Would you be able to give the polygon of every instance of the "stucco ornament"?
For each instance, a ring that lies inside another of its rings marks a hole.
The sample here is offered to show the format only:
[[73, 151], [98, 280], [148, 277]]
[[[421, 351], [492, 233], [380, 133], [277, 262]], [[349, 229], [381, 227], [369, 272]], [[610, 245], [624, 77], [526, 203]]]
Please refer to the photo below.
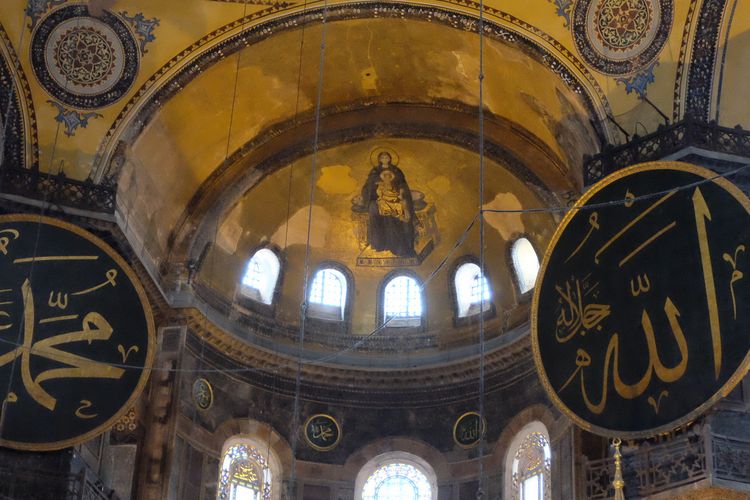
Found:
[[668, 37], [672, 22], [673, 12], [672, 0], [581, 0], [575, 6], [573, 28], [573, 33], [577, 48], [581, 56], [592, 66], [600, 72], [613, 75], [624, 75], [634, 73], [655, 60], [661, 51]]

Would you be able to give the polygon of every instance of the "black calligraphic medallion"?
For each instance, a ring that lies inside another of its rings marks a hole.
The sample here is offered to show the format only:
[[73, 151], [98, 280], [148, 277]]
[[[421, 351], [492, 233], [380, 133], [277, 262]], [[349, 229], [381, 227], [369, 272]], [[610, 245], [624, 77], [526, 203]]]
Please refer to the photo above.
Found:
[[329, 451], [337, 446], [341, 438], [341, 430], [339, 424], [332, 416], [324, 414], [317, 414], [308, 418], [304, 425], [304, 438], [311, 447], [319, 451]]
[[467, 412], [460, 416], [455, 422], [453, 430], [453, 436], [455, 443], [464, 448], [472, 448], [478, 444], [486, 432], [486, 421], [476, 412]]
[[154, 324], [146, 295], [134, 272], [112, 248], [100, 239], [72, 224], [36, 215], [0, 215], [0, 398], [3, 410], [0, 445], [23, 450], [54, 450], [84, 442], [109, 428], [134, 405], [147, 380], [155, 352]]
[[195, 405], [201, 410], [206, 410], [210, 409], [213, 403], [213, 398], [214, 398], [212, 386], [205, 378], [199, 378], [194, 381], [192, 388], [192, 397]]
[[737, 187], [709, 170], [677, 162], [654, 162], [624, 169], [595, 184], [576, 204], [559, 225], [546, 252], [532, 307], [532, 341], [535, 359], [543, 385], [554, 403], [580, 426], [608, 437], [641, 438], [668, 431], [697, 417], [726, 394], [746, 375], [750, 360], [750, 201]]

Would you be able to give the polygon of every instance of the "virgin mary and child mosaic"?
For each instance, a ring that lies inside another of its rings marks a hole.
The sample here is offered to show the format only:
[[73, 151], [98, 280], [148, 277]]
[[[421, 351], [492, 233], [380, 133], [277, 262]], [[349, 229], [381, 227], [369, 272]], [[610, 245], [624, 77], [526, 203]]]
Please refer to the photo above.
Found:
[[372, 167], [359, 195], [352, 200], [352, 208], [356, 235], [359, 241], [361, 252], [357, 259], [357, 266], [382, 267], [411, 266], [419, 265], [435, 246], [438, 237], [434, 204], [425, 201], [423, 192], [411, 189], [404, 173], [398, 165], [399, 157], [395, 151], [387, 148], [377, 148], [370, 154]]

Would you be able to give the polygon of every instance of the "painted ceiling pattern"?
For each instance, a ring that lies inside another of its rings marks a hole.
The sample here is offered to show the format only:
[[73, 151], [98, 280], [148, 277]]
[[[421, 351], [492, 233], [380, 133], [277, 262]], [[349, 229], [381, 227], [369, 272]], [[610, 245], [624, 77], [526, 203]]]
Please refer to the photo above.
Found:
[[[68, 175], [101, 181], [104, 167], [124, 130], [156, 91], [173, 84], [172, 76], [204, 55], [217, 61], [228, 55], [221, 53], [223, 43], [240, 33], [263, 25], [262, 32], [270, 36], [285, 16], [321, 6], [309, 3], [229, 0], [189, 0], [176, 12], [171, 1], [91, 0], [85, 3], [61, 0], [7, 0], [0, 8], [0, 22], [7, 36], [4, 60], [29, 83], [31, 98], [17, 98], [26, 122], [20, 129], [36, 129], [27, 135], [27, 144], [37, 135], [41, 157], [29, 154], [23, 158], [24, 166], [54, 171], [62, 161]], [[698, 84], [721, 76], [721, 58], [727, 56], [727, 48], [744, 33], [731, 31], [749, 9], [748, 0], [687, 1], [657, 0], [533, 0], [515, 4], [485, 2], [486, 20], [506, 28], [508, 37], [521, 36], [548, 51], [550, 69], [567, 79], [566, 72], [583, 83], [582, 92], [591, 96], [603, 122], [610, 116], [632, 134], [640, 124], [650, 132], [662, 121], [658, 113], [642, 100], [647, 97], [663, 113], [677, 119], [687, 112], [708, 118], [714, 111], [719, 88]], [[443, 9], [434, 19], [443, 16], [458, 29], [476, 30], [476, 26], [441, 12], [463, 13], [475, 19], [479, 5], [469, 0], [432, 1], [432, 5]], [[611, 123], [604, 124], [610, 143], [624, 140]], [[64, 131], [63, 147], [55, 147], [58, 126]], [[7, 157], [21, 162], [19, 155]], [[331, 9], [339, 2], [328, 2]]]

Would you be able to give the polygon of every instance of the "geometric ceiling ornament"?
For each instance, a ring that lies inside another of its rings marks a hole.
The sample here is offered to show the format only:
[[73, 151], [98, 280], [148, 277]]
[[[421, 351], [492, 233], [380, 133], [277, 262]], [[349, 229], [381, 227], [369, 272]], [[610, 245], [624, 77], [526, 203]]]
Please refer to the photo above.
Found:
[[112, 104], [123, 96], [132, 87], [138, 72], [140, 55], [137, 41], [124, 21], [114, 14], [104, 10], [99, 18], [90, 16], [85, 5], [71, 5], [54, 11], [40, 22], [32, 35], [31, 50], [32, 67], [41, 85], [51, 96], [72, 107], [80, 109], [100, 108]]
[[652, 162], [620, 170], [591, 187], [566, 215], [549, 243], [535, 289], [531, 315], [532, 348], [539, 377], [552, 402], [582, 428], [608, 437], [643, 438], [670, 431], [695, 419], [732, 390], [748, 371], [750, 352], [750, 199], [737, 187], [709, 170], [678, 162]]
[[672, 0], [579, 0], [575, 6], [572, 27], [574, 40], [578, 51], [585, 61], [598, 71], [610, 75], [624, 75], [634, 73], [656, 59], [667, 41], [673, 20], [673, 7]]

